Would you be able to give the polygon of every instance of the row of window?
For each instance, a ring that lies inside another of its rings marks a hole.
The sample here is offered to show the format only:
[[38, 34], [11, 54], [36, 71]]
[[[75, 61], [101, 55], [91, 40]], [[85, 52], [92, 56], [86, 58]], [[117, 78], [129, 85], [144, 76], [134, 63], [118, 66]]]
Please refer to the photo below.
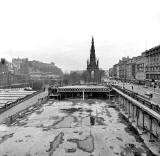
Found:
[[148, 62], [152, 63], [150, 64], [159, 63], [160, 57], [160, 55], [154, 55], [156, 56], [152, 56], [148, 58]]
[[[156, 71], [160, 71], [160, 66], [154, 66], [156, 67], [152, 67], [148, 68], [150, 67], [146, 67], [146, 71]], [[149, 70], [149, 69], [150, 69], [151, 70]]]
[[146, 74], [146, 78], [149, 79], [160, 80], [160, 74]]
[[140, 64], [137, 64], [137, 71], [144, 71], [144, 63]]

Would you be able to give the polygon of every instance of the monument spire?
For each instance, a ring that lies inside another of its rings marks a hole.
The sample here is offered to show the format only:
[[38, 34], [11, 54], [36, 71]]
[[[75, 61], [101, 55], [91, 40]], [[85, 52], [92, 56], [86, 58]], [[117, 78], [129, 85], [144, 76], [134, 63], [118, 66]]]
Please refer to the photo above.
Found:
[[92, 35], [92, 44], [94, 44], [94, 39]]
[[92, 39], [90, 53], [90, 62], [92, 66], [95, 66], [96, 62], [95, 50], [94, 43], [94, 39], [92, 35]]
[[101, 77], [99, 67], [99, 60], [96, 59], [95, 51], [94, 40], [93, 35], [92, 38], [91, 45], [90, 54], [90, 58], [91, 59], [87, 60], [87, 67], [88, 79], [87, 77], [88, 81], [89, 82], [101, 82]]

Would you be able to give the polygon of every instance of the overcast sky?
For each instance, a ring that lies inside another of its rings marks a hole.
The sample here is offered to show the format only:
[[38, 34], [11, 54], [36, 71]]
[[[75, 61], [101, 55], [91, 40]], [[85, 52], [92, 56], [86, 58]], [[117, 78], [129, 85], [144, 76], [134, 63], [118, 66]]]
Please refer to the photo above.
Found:
[[124, 56], [131, 56], [129, 57], [140, 55], [143, 51], [159, 44], [160, 44], [160, 0], [42, 0], [0, 0], [0, 57], [4, 57], [10, 61], [14, 57], [27, 57], [31, 60], [35, 59], [46, 62], [54, 62], [65, 71], [85, 69], [86, 67], [86, 61], [90, 54], [91, 38], [93, 34], [95, 41], [96, 56], [99, 58], [100, 68], [107, 69], [117, 62]]

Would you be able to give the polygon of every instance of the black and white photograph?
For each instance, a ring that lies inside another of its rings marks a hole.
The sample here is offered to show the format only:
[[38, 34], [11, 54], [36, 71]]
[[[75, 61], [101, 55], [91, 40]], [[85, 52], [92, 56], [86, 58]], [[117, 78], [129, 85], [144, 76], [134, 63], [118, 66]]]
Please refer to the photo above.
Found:
[[0, 156], [160, 156], [160, 0], [0, 0]]

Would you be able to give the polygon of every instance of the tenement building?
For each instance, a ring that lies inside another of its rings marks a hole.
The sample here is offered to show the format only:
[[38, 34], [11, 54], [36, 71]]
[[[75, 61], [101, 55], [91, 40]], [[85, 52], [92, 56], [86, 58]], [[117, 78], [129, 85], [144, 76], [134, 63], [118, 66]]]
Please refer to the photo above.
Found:
[[94, 40], [92, 36], [92, 40], [90, 54], [90, 58], [91, 59], [87, 60], [87, 78], [88, 76], [87, 81], [90, 83], [100, 83], [101, 81], [101, 70], [99, 68], [99, 60], [96, 59], [95, 50], [94, 44]]
[[122, 60], [120, 60], [118, 64], [119, 66], [119, 78], [123, 81], [127, 81], [127, 73], [128, 61], [131, 59], [128, 57], [123, 57]]
[[138, 83], [140, 84], [144, 84], [146, 80], [146, 70], [145, 72], [146, 68], [145, 68], [147, 64], [146, 59], [143, 53], [142, 55], [135, 57], [134, 57], [136, 65], [135, 73], [135, 77]]
[[[156, 82], [157, 85], [160, 86], [160, 45], [157, 46], [152, 48], [144, 52], [139, 56], [134, 57], [130, 59], [131, 58], [121, 58], [123, 59], [119, 61], [118, 64], [113, 65], [113, 66], [114, 67], [109, 70], [110, 71], [109, 76], [115, 78], [116, 78], [122, 81], [130, 81], [135, 82], [141, 84], [150, 84], [148, 85], [154, 84], [151, 82]], [[115, 69], [117, 68], [118, 70]]]

